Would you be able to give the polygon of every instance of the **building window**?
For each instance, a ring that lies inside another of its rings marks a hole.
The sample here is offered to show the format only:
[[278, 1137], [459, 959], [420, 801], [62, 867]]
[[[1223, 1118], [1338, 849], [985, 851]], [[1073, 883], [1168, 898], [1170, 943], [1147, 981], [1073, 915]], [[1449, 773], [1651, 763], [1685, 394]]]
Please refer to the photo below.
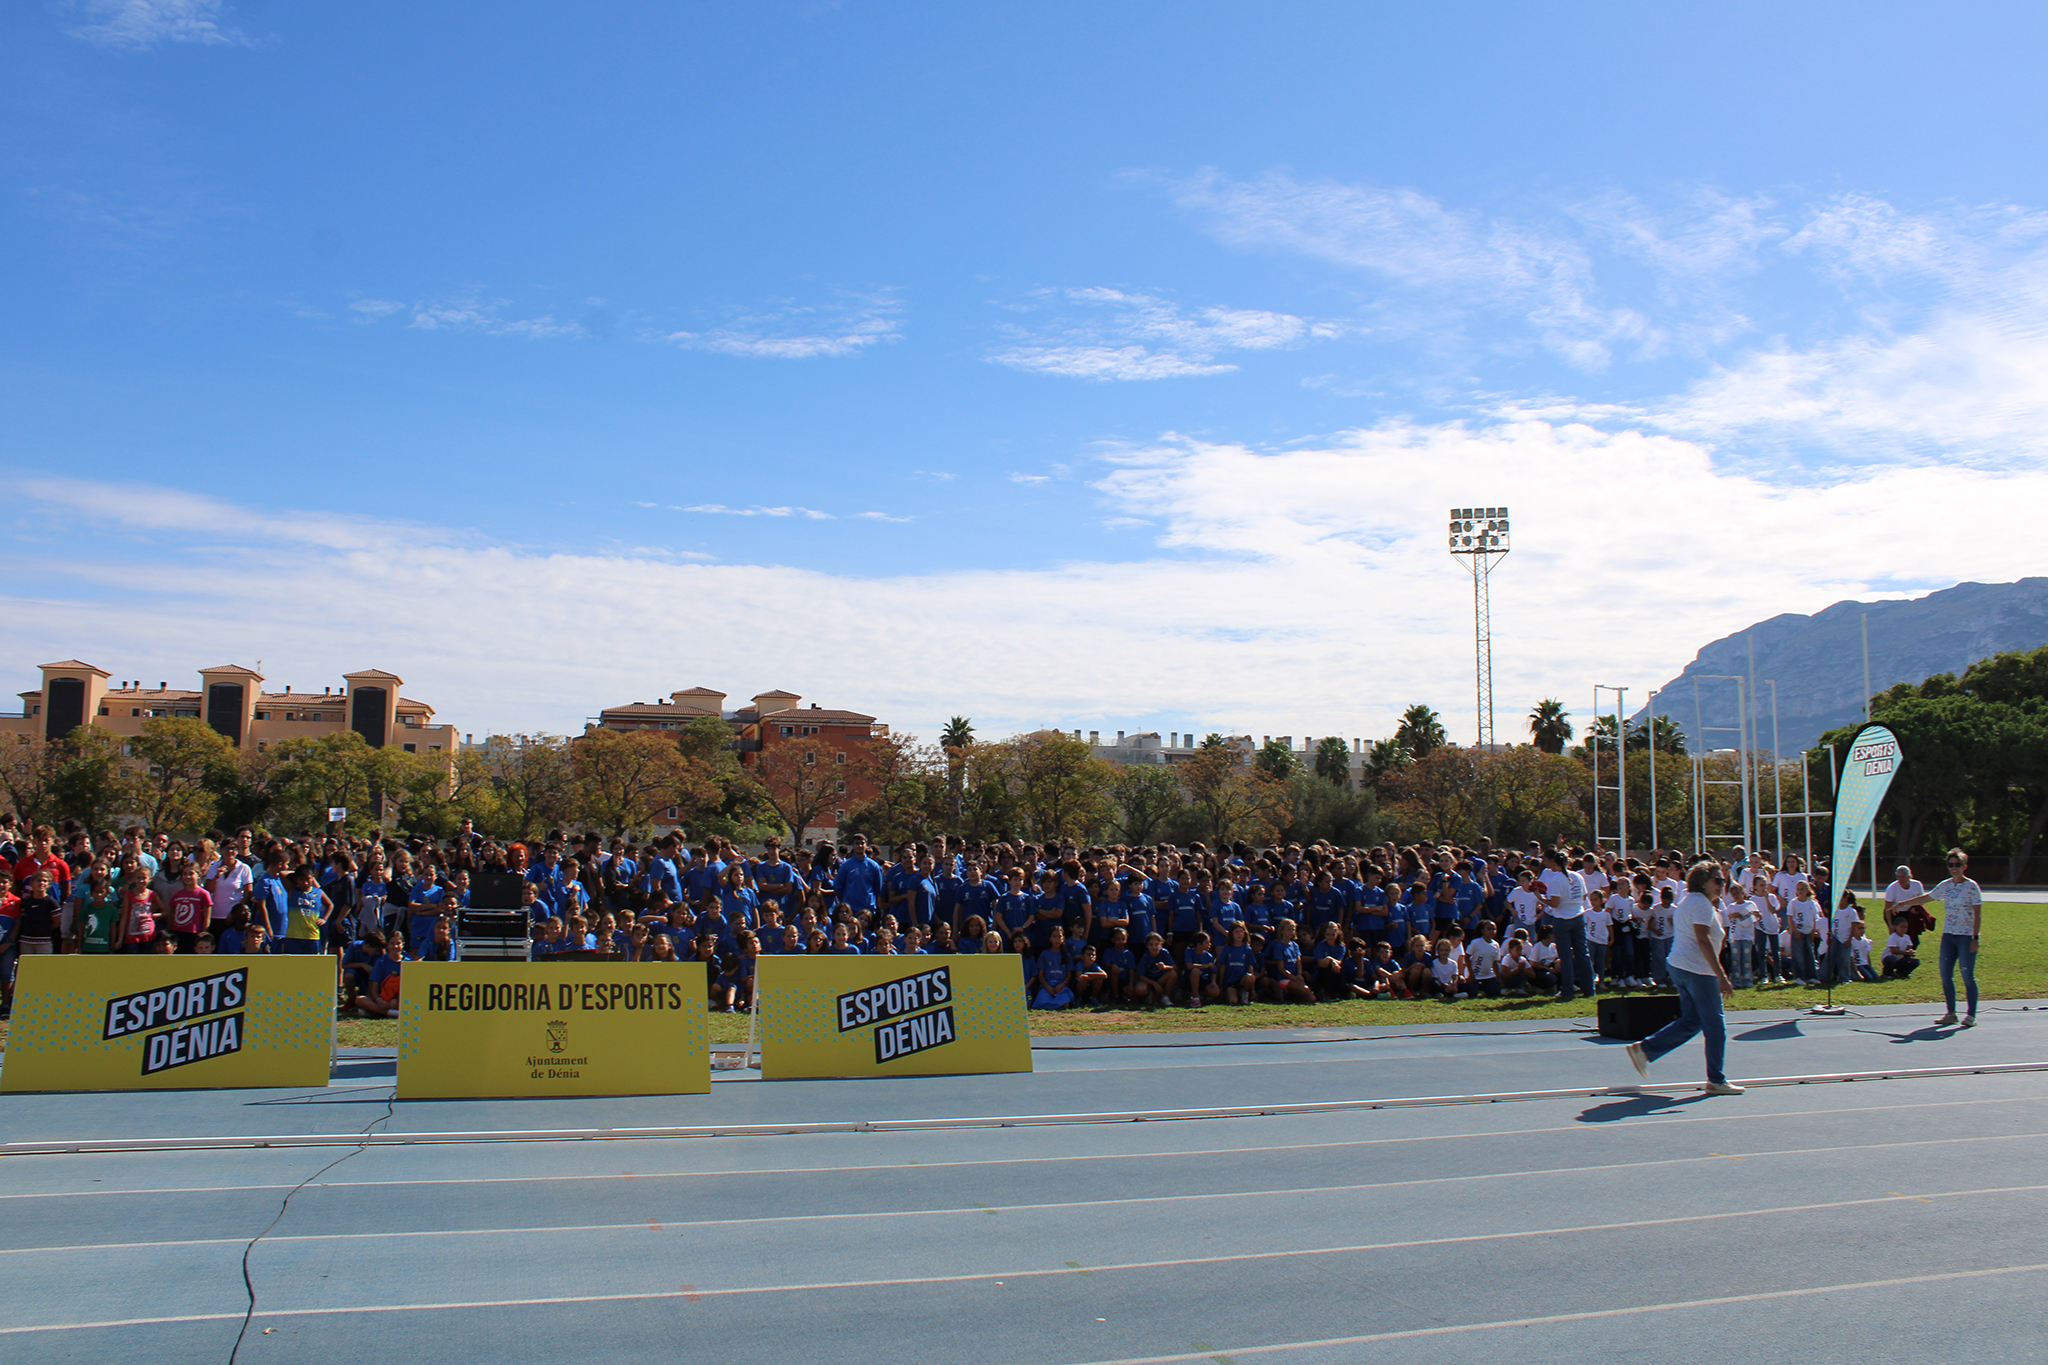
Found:
[[254, 719], [261, 721], [269, 721], [272, 715], [266, 711], [258, 711], [254, 713]]
[[140, 708], [131, 708], [131, 717], [140, 717], [141, 713]]
[[846, 756], [843, 751], [835, 754], [835, 763], [842, 765], [846, 762]]
[[407, 753], [416, 753], [416, 745], [411, 743], [402, 744], [403, 751]]
[[806, 750], [804, 757], [804, 761], [807, 766], [815, 763], [815, 751]]
[[839, 779], [836, 784], [836, 794], [843, 794], [847, 788], [844, 779]]
[[324, 713], [315, 712], [305, 714], [305, 720], [313, 722], [320, 722], [324, 720]]
[[437, 753], [441, 752], [442, 746], [438, 745], [429, 745], [429, 753]]
[[267, 741], [259, 741], [257, 745], [258, 753], [267, 752]]
[[283, 718], [288, 722], [295, 721], [299, 718], [296, 713], [286, 712]]
[[105, 706], [98, 707], [98, 714], [103, 717], [108, 716], [110, 713], [109, 708]]
[[838, 809], [834, 811], [835, 822], [843, 822], [845, 818], [846, 813], [844, 809]]
[[795, 732], [795, 727], [786, 725], [779, 727], [779, 734], [784, 737], [791, 737]]

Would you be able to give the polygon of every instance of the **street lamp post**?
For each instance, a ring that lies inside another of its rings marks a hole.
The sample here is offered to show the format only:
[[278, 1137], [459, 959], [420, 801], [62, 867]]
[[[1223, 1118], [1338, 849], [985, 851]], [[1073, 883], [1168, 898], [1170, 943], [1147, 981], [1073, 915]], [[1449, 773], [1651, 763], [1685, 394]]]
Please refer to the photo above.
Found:
[[1463, 560], [1472, 575], [1474, 587], [1475, 635], [1475, 682], [1478, 748], [1490, 749], [1495, 741], [1491, 668], [1489, 576], [1495, 560], [1509, 551], [1508, 507], [1503, 506], [1452, 508], [1449, 517], [1449, 552]]

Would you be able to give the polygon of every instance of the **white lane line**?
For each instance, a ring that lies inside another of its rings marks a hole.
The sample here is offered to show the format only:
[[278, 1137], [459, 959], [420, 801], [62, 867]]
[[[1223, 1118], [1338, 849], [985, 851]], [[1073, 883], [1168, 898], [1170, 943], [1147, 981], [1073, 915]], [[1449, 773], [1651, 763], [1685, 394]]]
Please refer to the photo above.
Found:
[[[365, 1147], [583, 1141], [615, 1142], [657, 1138], [736, 1138], [818, 1133], [877, 1133], [1186, 1121], [1494, 1104], [1565, 1099], [1672, 1097], [1703, 1091], [1704, 1082], [1643, 1085], [1610, 1085], [1488, 1093], [1266, 1103], [1188, 1108], [736, 1124], [661, 1125], [624, 1127], [361, 1133], [305, 1133], [37, 1140], [0, 1143], [0, 1155], [28, 1155], [340, 1146]], [[2048, 1072], [2048, 1061], [1743, 1078], [1750, 1088], [1988, 1076]]]
[[[1563, 1133], [1616, 1135], [1642, 1131], [1652, 1120], [1632, 1122], [1590, 1123], [1579, 1121], [1563, 1125], [1449, 1134], [1423, 1134], [1346, 1141], [1101, 1154], [1054, 1154], [1027, 1158], [1035, 1165], [1044, 1164], [1335, 1150], [1425, 1142], [1470, 1141]], [[548, 1175], [548, 1182], [693, 1179], [738, 1176], [785, 1176], [883, 1171], [932, 1171], [983, 1166], [1013, 1166], [1021, 1158], [855, 1164], [807, 1167], [751, 1167], [716, 1170], [633, 1173]], [[1979, 1099], [1769, 1112], [1716, 1112], [1687, 1114], [1682, 1121], [1689, 1125], [1811, 1118], [1829, 1119], [1849, 1115], [2048, 1101], [2048, 1094]], [[296, 1182], [97, 1190], [76, 1190], [0, 1194], [0, 1200], [218, 1193], [297, 1188]], [[532, 1184], [534, 1175], [498, 1177], [407, 1178], [405, 1185], [455, 1185]], [[391, 1184], [388, 1179], [320, 1182], [308, 1189], [344, 1189]], [[174, 1155], [185, 1165], [190, 1151], [138, 1155]], [[374, 1158], [377, 1148], [364, 1154]]]
[[1858, 1291], [1887, 1289], [2048, 1271], [2048, 1263], [2030, 1264], [1867, 1281], [1569, 1313], [1519, 1319], [1460, 1324], [1316, 1340], [1222, 1348], [1185, 1353], [1095, 1361], [1086, 1365], [1168, 1365], [1242, 1356], [1340, 1347], [1497, 1330], [1582, 1322], [1695, 1309], [1748, 1304]]
[[[1054, 1212], [1160, 1204], [1396, 1190], [1477, 1182], [1594, 1174], [1625, 1170], [1780, 1157], [1828, 1158], [1847, 1152], [2048, 1138], [2048, 1132], [1861, 1144], [1821, 1149], [1806, 1147], [1777, 1150], [1701, 1154], [1687, 1157], [1550, 1168], [1502, 1170], [1406, 1180], [1229, 1191], [1212, 1191], [994, 1206], [979, 1204], [918, 1209], [877, 1210], [703, 1219], [656, 1217], [663, 1230], [965, 1216], [1004, 1213]], [[639, 1232], [648, 1225], [646, 1217], [633, 1221], [608, 1224], [270, 1235], [265, 1242], [319, 1242], [576, 1233]], [[0, 1256], [229, 1245], [242, 1245], [248, 1238], [236, 1237], [0, 1248]]]
[[[1770, 1215], [1810, 1213], [1869, 1206], [2048, 1191], [2048, 1184], [1888, 1195], [1882, 1197], [1596, 1224], [1341, 1246], [1113, 1263], [1069, 1263], [1059, 1267], [964, 1274], [715, 1288], [698, 1287], [676, 1291], [405, 1304], [363, 1305], [258, 1311], [254, 1317], [271, 1318], [338, 1315], [352, 1313], [390, 1313], [591, 1303], [749, 1297], [754, 1295], [838, 1291], [1094, 1275], [1109, 1272], [1172, 1269], [1522, 1240], [1534, 1238], [1679, 1226]], [[54, 1331], [242, 1318], [240, 1312], [0, 1328], [0, 1336]], [[570, 1230], [542, 1228], [510, 1231], [542, 1232]]]

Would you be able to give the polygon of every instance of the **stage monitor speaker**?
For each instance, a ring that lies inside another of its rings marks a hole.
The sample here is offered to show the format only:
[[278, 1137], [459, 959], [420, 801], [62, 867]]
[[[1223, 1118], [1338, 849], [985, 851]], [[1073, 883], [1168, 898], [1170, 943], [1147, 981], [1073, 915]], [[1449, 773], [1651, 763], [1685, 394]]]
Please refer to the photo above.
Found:
[[1676, 995], [1650, 995], [1646, 996], [1609, 996], [1600, 998], [1597, 1003], [1598, 1033], [1605, 1038], [1627, 1041], [1638, 1041], [1648, 1037], [1679, 1017], [1680, 1005]]
[[524, 879], [516, 872], [479, 872], [472, 876], [469, 908], [483, 910], [519, 910], [522, 906], [521, 884]]

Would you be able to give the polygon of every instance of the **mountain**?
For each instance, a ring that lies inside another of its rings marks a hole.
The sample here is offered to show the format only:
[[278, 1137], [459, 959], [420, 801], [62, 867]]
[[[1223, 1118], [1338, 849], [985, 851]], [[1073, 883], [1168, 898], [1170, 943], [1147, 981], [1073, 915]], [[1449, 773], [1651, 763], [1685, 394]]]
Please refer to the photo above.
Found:
[[[1959, 673], [1971, 663], [2000, 652], [2032, 649], [2048, 643], [2048, 577], [2001, 584], [1965, 583], [1915, 599], [1862, 603], [1844, 600], [1812, 615], [1781, 614], [1705, 646], [1677, 677], [1658, 689], [1655, 710], [1679, 723], [1693, 749], [1736, 746], [1737, 695], [1734, 683], [1706, 679], [1708, 674], [1751, 676], [1750, 649], [1754, 647], [1757, 743], [1772, 748], [1771, 689], [1764, 680], [1777, 680], [1778, 751], [1792, 755], [1813, 744], [1824, 731], [1863, 718], [1863, 623], [1867, 616], [1870, 659], [1870, 690], [1873, 694], [1901, 682], [1918, 683], [1937, 672]], [[1697, 732], [1701, 719], [1708, 730], [1704, 743]]]

